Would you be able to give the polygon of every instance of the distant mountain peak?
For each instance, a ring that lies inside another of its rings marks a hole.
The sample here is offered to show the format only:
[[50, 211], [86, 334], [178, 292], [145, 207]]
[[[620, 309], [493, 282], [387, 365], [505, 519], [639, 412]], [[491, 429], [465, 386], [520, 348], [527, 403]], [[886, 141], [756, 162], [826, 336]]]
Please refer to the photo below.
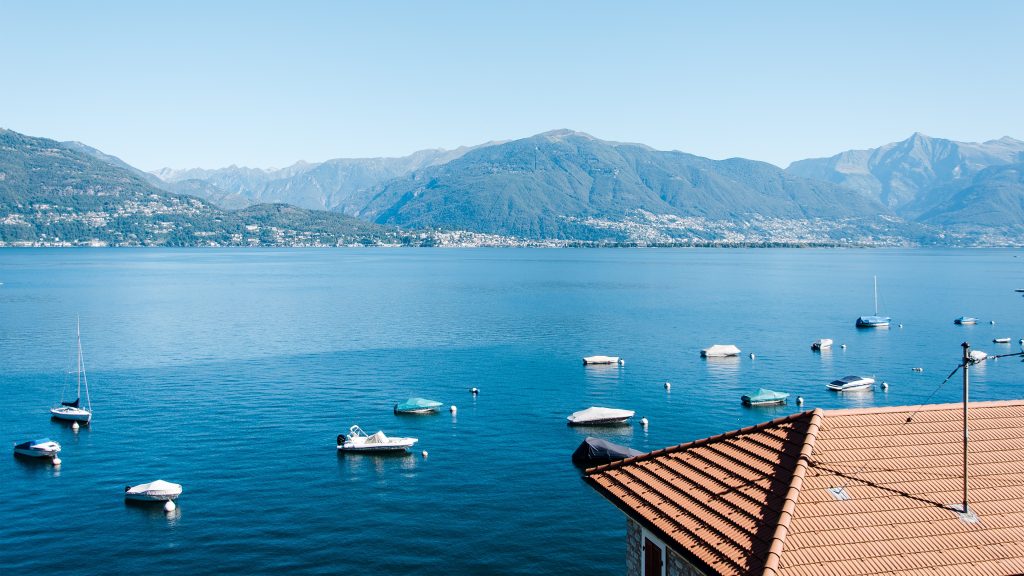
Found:
[[562, 129], [557, 129], [548, 131], [537, 135], [538, 137], [542, 137], [554, 140], [559, 140], [564, 138], [573, 136], [580, 137], [591, 140], [598, 140], [598, 139], [589, 134], [564, 128]]

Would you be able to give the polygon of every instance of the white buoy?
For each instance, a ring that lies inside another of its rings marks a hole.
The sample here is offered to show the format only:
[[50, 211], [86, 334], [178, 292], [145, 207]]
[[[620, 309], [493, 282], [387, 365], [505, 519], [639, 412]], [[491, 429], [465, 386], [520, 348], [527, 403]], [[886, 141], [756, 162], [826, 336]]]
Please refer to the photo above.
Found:
[[55, 456], [52, 460], [52, 465], [55, 466], [60, 466], [62, 462], [60, 458]]
[[457, 414], [457, 406], [455, 405], [451, 405], [450, 408], [450, 412], [453, 416]]
[[801, 395], [796, 398], [796, 402], [798, 406], [803, 405], [804, 403], [804, 399]]
[[664, 387], [666, 390], [670, 390], [671, 388], [671, 384], [670, 382], [666, 382], [664, 383]]
[[995, 325], [997, 323], [993, 320], [991, 320], [990, 323], [991, 325]]
[[474, 387], [470, 390], [473, 395], [477, 395], [479, 392], [478, 388]]
[[846, 344], [842, 344], [841, 347], [842, 349], [846, 349], [847, 347], [847, 345]]
[[903, 324], [901, 322], [898, 326], [899, 328], [903, 328]]
[[750, 353], [749, 356], [750, 359], [755, 359], [756, 357], [757, 356], [753, 353]]
[[427, 450], [423, 450], [422, 452], [422, 456], [423, 458], [427, 458], [428, 456], [428, 452]]
[[886, 391], [889, 387], [888, 383], [883, 381], [881, 384], [881, 388]]
[[173, 500], [167, 500], [163, 508], [165, 512], [169, 512], [168, 513], [172, 512], [176, 509], [176, 505]]
[[618, 362], [619, 365], [622, 366], [624, 365], [624, 359], [622, 359], [620, 358]]
[[649, 422], [647, 418], [646, 417], [642, 417], [640, 421], [640, 424], [645, 428], [648, 426]]
[[80, 428], [80, 426], [76, 420], [72, 425], [71, 427], [73, 431], [77, 432]]

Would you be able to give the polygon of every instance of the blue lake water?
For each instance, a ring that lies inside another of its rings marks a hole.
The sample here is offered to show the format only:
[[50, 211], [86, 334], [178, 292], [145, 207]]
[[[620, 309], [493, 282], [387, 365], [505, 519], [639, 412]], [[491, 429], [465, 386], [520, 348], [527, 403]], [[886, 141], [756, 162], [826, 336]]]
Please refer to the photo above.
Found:
[[[957, 362], [964, 339], [990, 353], [1013, 352], [1024, 333], [1024, 299], [1012, 289], [1024, 286], [1024, 260], [1013, 250], [558, 250], [528, 249], [170, 250], [7, 250], [0, 251], [0, 438], [9, 446], [0, 457], [0, 573], [5, 574], [415, 574], [621, 574], [625, 568], [623, 515], [581, 481], [569, 455], [588, 433], [649, 451], [796, 412], [797, 406], [751, 409], [740, 406], [740, 394], [764, 387], [806, 397], [804, 409], [958, 401], [960, 377], [936, 389]], [[48, 419], [47, 408], [59, 400], [73, 349], [75, 315], [79, 315], [95, 415], [93, 425], [78, 432]], [[409, 456], [337, 455], [333, 439], [356, 422], [368, 431], [421, 438]], [[1024, 364], [1008, 358], [980, 365], [972, 371], [972, 400], [1024, 397]], [[124, 505], [122, 487], [159, 478], [185, 485], [177, 514]], [[565, 416], [590, 405], [631, 408], [651, 424], [601, 431], [566, 427]], [[11, 443], [47, 435], [64, 445], [60, 470], [11, 457]], [[841, 397], [823, 388], [831, 379], [859, 372], [889, 382], [890, 390]], [[391, 405], [414, 395], [458, 405], [458, 414], [396, 417]], [[877, 274], [881, 312], [894, 317], [890, 330], [857, 330], [855, 317], [873, 312], [872, 276]], [[714, 343], [737, 344], [744, 356], [726, 361], [703, 361], [698, 350]], [[620, 355], [623, 367], [583, 367], [582, 355]], [[822, 336], [836, 340], [833, 351], [813, 354], [808, 345]], [[980, 318], [977, 326], [955, 326], [951, 320], [964, 314]], [[1012, 337], [1011, 346], [991, 343], [1000, 336]]]

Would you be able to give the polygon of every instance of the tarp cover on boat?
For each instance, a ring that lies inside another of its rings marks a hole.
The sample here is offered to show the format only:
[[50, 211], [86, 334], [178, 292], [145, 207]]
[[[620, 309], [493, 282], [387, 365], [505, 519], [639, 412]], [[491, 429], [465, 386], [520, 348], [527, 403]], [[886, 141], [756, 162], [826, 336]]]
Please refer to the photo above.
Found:
[[742, 396], [743, 402], [747, 404], [755, 404], [771, 402], [781, 402], [788, 398], [789, 394], [788, 393], [778, 392], [767, 389], [759, 388], [756, 393]]
[[404, 402], [396, 404], [394, 408], [394, 412], [404, 412], [426, 410], [438, 408], [443, 405], [443, 403], [423, 398], [417, 398], [410, 398]]
[[573, 465], [583, 468], [588, 468], [643, 454], [642, 452], [595, 437], [587, 437], [574, 452], [572, 456]]
[[366, 438], [365, 444], [384, 444], [388, 443], [388, 437], [381, 431], [379, 431], [374, 434]]

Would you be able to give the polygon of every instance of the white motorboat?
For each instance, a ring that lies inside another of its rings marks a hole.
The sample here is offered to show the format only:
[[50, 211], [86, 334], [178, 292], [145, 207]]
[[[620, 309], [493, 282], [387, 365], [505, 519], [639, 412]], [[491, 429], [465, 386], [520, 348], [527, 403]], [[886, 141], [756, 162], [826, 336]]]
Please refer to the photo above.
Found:
[[833, 343], [833, 339], [824, 338], [815, 341], [811, 345], [811, 349], [816, 351], [820, 351], [824, 349], [828, 349], [832, 347]]
[[871, 389], [875, 382], [875, 378], [850, 375], [833, 381], [826, 385], [829, 390], [841, 392], [861, 391]]
[[998, 343], [1005, 344], [1010, 343], [1011, 339], [1008, 337], [998, 337], [993, 339], [993, 343]]
[[337, 449], [341, 451], [364, 452], [404, 451], [413, 446], [418, 440], [417, 438], [405, 437], [388, 437], [381, 430], [369, 436], [357, 425], [351, 426], [347, 435], [338, 435], [337, 440]]
[[174, 500], [181, 494], [183, 489], [181, 485], [160, 480], [134, 486], [126, 486], [124, 495], [127, 500], [146, 501], [163, 501]]
[[701, 356], [707, 358], [737, 356], [741, 353], [740, 349], [734, 345], [725, 345], [715, 344], [701, 351]]
[[23, 456], [41, 458], [56, 458], [61, 450], [60, 444], [48, 438], [42, 438], [14, 445], [14, 453]]
[[[87, 377], [85, 372], [80, 333], [80, 323], [76, 320], [77, 353], [76, 376], [76, 397], [74, 401], [61, 401], [60, 405], [50, 409], [51, 416], [57, 419], [87, 423], [91, 421], [92, 412]], [[86, 408], [81, 406], [83, 386], [85, 393]]]
[[567, 417], [569, 425], [611, 425], [624, 423], [635, 415], [635, 411], [621, 409], [598, 407], [591, 407], [576, 412]]
[[613, 356], [596, 355], [583, 358], [583, 365], [589, 365], [593, 364], [595, 365], [624, 364], [624, 360], [619, 357]]

